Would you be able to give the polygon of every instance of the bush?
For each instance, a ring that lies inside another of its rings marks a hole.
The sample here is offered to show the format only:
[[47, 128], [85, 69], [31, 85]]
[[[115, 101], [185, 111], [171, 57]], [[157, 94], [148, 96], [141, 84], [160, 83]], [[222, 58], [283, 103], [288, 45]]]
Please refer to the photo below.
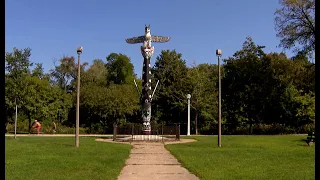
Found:
[[[255, 135], [269, 135], [290, 134], [306, 134], [310, 131], [314, 130], [314, 124], [308, 124], [297, 128], [283, 125], [279, 124], [269, 124], [271, 125], [263, 124], [254, 124], [256, 125], [252, 125], [252, 134]], [[250, 133], [250, 125], [244, 125], [233, 128], [228, 127], [228, 125], [224, 124], [222, 126], [222, 134], [227, 135], [249, 135]], [[217, 135], [218, 133], [218, 125], [213, 125], [215, 126], [210, 126], [210, 128], [206, 127], [207, 128], [200, 128], [199, 132], [204, 135]]]
[[[70, 127], [59, 125], [57, 125], [56, 134], [73, 134], [75, 133], [75, 129], [74, 127]], [[28, 125], [22, 125], [18, 124], [17, 127], [17, 134], [28, 134]], [[41, 130], [39, 131], [43, 134], [51, 134], [53, 133], [52, 128], [52, 126], [42, 126]], [[14, 124], [8, 124], [7, 127], [7, 133], [14, 133]], [[88, 128], [79, 127], [79, 133], [82, 134], [87, 134]], [[31, 130], [31, 133], [36, 133], [36, 131], [33, 127]]]

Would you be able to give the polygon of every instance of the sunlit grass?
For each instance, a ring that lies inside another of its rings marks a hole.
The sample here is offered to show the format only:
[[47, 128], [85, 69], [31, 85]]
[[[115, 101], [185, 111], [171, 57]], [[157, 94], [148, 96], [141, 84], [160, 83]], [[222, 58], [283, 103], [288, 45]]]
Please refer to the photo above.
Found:
[[218, 149], [217, 136], [195, 137], [189, 137], [198, 140], [198, 142], [179, 144], [166, 145], [166, 148], [190, 171], [202, 179], [212, 180], [221, 179], [233, 180], [246, 179], [269, 180], [273, 179], [294, 180], [307, 180], [315, 179], [315, 151], [314, 146], [309, 148], [303, 140], [307, 138], [303, 136], [287, 135], [281, 136], [222, 136], [222, 147]]
[[116, 179], [129, 155], [131, 147], [130, 145], [123, 144], [96, 142], [94, 137], [80, 137], [80, 147], [77, 149], [74, 144], [74, 137], [35, 137], [18, 137], [15, 139], [12, 137], [6, 137], [5, 148], [6, 149], [5, 156], [5, 170], [7, 180], [48, 180], [59, 180], [85, 180], [92, 179], [96, 180], [103, 179]]

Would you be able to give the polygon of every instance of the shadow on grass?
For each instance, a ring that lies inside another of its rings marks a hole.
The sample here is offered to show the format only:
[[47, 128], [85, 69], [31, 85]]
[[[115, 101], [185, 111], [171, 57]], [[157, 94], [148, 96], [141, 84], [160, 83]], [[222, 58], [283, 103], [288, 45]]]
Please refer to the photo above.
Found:
[[298, 146], [309, 147], [310, 147], [308, 144], [307, 139], [305, 138], [303, 138], [299, 140], [295, 140], [295, 142], [303, 142], [306, 144], [297, 144]]
[[307, 140], [307, 138], [300, 138], [302, 139], [292, 140], [295, 142], [306, 142]]
[[297, 144], [297, 146], [309, 147], [307, 143], [305, 144]]

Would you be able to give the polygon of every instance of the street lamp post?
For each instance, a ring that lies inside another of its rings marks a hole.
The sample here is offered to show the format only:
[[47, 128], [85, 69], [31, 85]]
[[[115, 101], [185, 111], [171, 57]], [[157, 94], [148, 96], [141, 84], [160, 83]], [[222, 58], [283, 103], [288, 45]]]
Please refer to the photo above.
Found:
[[188, 106], [188, 117], [187, 132], [187, 136], [190, 136], [190, 101], [191, 95], [189, 94], [187, 94]]
[[14, 138], [16, 139], [17, 125], [17, 101], [15, 97], [15, 120], [14, 133]]
[[221, 80], [220, 63], [220, 58], [222, 54], [222, 51], [219, 49], [216, 50], [216, 54], [218, 57], [218, 82], [219, 80], [218, 84], [219, 88], [218, 93], [219, 93], [218, 97], [219, 95], [218, 106], [218, 146], [221, 147]]
[[82, 54], [83, 49], [84, 48], [80, 46], [80, 47], [77, 48], [78, 60], [78, 66], [77, 83], [77, 97], [76, 114], [76, 127], [75, 142], [77, 149], [79, 146], [79, 112], [80, 96], [80, 54]]

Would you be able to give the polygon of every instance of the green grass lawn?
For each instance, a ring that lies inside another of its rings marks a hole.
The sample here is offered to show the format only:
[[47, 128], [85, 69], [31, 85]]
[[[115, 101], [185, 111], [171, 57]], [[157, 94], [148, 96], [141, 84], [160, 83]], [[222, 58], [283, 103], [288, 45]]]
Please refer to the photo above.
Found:
[[94, 137], [80, 137], [80, 148], [75, 148], [74, 137], [35, 137], [18, 137], [15, 139], [12, 137], [6, 137], [5, 146], [6, 151], [5, 154], [5, 171], [7, 180], [73, 180], [83, 180], [116, 179], [124, 165], [125, 161], [129, 156], [131, 146], [126, 144], [121, 144], [101, 142], [96, 142]]
[[304, 140], [306, 136], [285, 135], [281, 136], [222, 136], [222, 147], [218, 149], [217, 136], [193, 137], [189, 137], [198, 140], [197, 142], [182, 144], [178, 144], [166, 145], [166, 148], [190, 171], [202, 179], [211, 180], [223, 179], [224, 180], [272, 180], [307, 180], [315, 179], [315, 151], [314, 146], [309, 148]]

